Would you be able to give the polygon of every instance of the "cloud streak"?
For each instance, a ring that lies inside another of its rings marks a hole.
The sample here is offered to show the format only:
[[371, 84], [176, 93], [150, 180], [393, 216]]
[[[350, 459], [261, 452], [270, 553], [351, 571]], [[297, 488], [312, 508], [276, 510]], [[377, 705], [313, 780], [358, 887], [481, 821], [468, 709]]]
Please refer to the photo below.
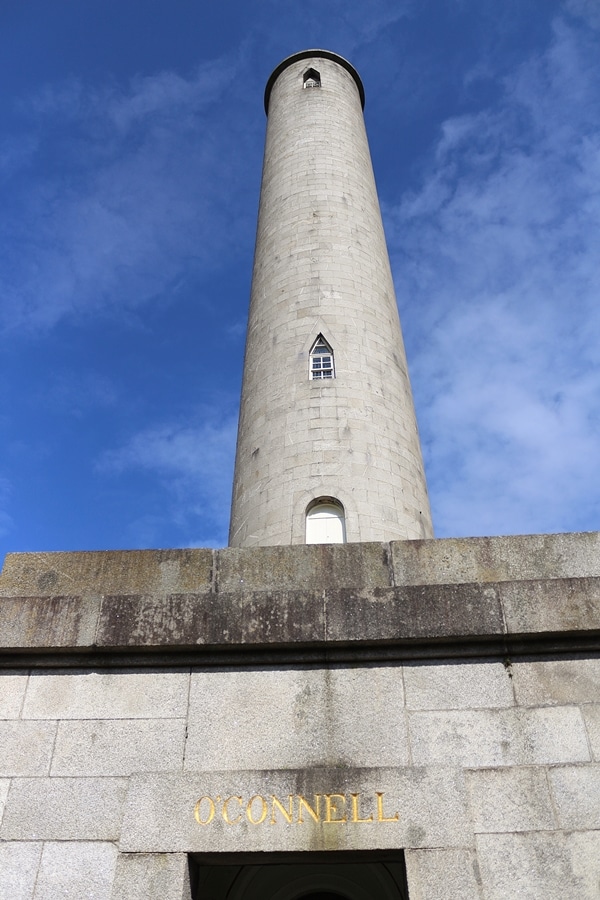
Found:
[[595, 471], [600, 453], [598, 348], [600, 336], [600, 256], [597, 237], [600, 229], [600, 85], [594, 36], [586, 28], [557, 18], [550, 46], [505, 80], [502, 101], [475, 114], [447, 120], [419, 188], [387, 213], [398, 289], [405, 327], [417, 347], [412, 367], [438, 535], [574, 529], [600, 513], [600, 489]]

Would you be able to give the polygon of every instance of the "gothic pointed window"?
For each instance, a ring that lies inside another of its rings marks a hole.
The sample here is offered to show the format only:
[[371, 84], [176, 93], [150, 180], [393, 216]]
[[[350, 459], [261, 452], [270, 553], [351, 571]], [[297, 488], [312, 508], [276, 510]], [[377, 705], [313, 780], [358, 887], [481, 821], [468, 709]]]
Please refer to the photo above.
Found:
[[310, 68], [304, 73], [303, 80], [303, 88], [312, 88], [321, 87], [321, 81], [320, 74], [316, 69]]
[[334, 379], [335, 375], [333, 350], [320, 333], [310, 352], [310, 380]]

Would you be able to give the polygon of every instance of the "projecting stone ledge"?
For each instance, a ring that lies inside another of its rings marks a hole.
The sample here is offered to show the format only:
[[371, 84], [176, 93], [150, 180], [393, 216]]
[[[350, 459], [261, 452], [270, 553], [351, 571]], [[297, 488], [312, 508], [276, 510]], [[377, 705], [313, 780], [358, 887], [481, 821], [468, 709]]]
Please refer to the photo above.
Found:
[[50, 655], [61, 666], [66, 660], [134, 658], [147, 665], [159, 654], [180, 662], [294, 658], [301, 660], [394, 658], [585, 649], [597, 641], [600, 630], [600, 533], [573, 534], [417, 541], [396, 543], [301, 546], [246, 549], [9, 554], [0, 579], [0, 645], [3, 665], [14, 664], [16, 656], [47, 663]]

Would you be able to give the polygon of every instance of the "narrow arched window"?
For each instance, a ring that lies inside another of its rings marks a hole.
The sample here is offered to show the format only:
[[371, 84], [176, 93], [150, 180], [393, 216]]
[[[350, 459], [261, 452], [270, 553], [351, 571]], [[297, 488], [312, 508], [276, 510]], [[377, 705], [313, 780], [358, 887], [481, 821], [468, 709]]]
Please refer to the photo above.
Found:
[[333, 350], [320, 333], [310, 352], [310, 380], [332, 379], [335, 377], [334, 358]]
[[306, 514], [306, 544], [346, 543], [345, 515], [343, 505], [333, 497], [319, 497], [308, 506]]
[[304, 73], [303, 80], [303, 88], [312, 88], [321, 87], [321, 81], [320, 74], [316, 69], [310, 68]]

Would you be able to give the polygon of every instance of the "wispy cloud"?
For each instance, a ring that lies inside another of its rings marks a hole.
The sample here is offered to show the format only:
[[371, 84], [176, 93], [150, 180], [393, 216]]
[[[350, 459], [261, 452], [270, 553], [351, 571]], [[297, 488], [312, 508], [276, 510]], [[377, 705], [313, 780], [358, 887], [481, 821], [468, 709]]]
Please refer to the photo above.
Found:
[[237, 428], [237, 417], [229, 416], [218, 422], [210, 411], [205, 420], [194, 424], [169, 423], [146, 429], [135, 435], [121, 448], [107, 453], [99, 460], [98, 467], [105, 476], [116, 476], [126, 473], [147, 471], [162, 484], [165, 503], [162, 518], [146, 514], [134, 518], [130, 526], [138, 544], [150, 544], [160, 540], [161, 529], [167, 520], [179, 528], [187, 545], [226, 545], [231, 495], [231, 480]]
[[227, 90], [235, 73], [235, 62], [219, 61], [204, 65], [188, 78], [169, 72], [133, 80], [127, 87], [93, 88], [76, 81], [46, 87], [21, 103], [22, 134], [0, 147], [0, 178], [21, 169], [19, 178], [5, 179], [0, 229], [5, 251], [0, 277], [3, 300], [0, 310], [0, 325], [6, 329], [50, 327], [67, 315], [133, 309], [155, 298], [203, 268], [212, 268], [223, 249], [234, 244], [238, 230], [234, 190], [231, 204], [223, 205], [219, 179], [235, 186], [244, 176], [243, 151], [237, 131], [214, 128], [215, 104]]
[[411, 369], [424, 439], [438, 535], [576, 528], [596, 511], [600, 525], [600, 485], [596, 474], [600, 450], [598, 347], [600, 343], [600, 244], [600, 82], [597, 36], [582, 25], [557, 18], [551, 44], [506, 80], [501, 102], [478, 113], [445, 121], [434, 155], [425, 169], [421, 188], [387, 213], [404, 326], [417, 348]]

